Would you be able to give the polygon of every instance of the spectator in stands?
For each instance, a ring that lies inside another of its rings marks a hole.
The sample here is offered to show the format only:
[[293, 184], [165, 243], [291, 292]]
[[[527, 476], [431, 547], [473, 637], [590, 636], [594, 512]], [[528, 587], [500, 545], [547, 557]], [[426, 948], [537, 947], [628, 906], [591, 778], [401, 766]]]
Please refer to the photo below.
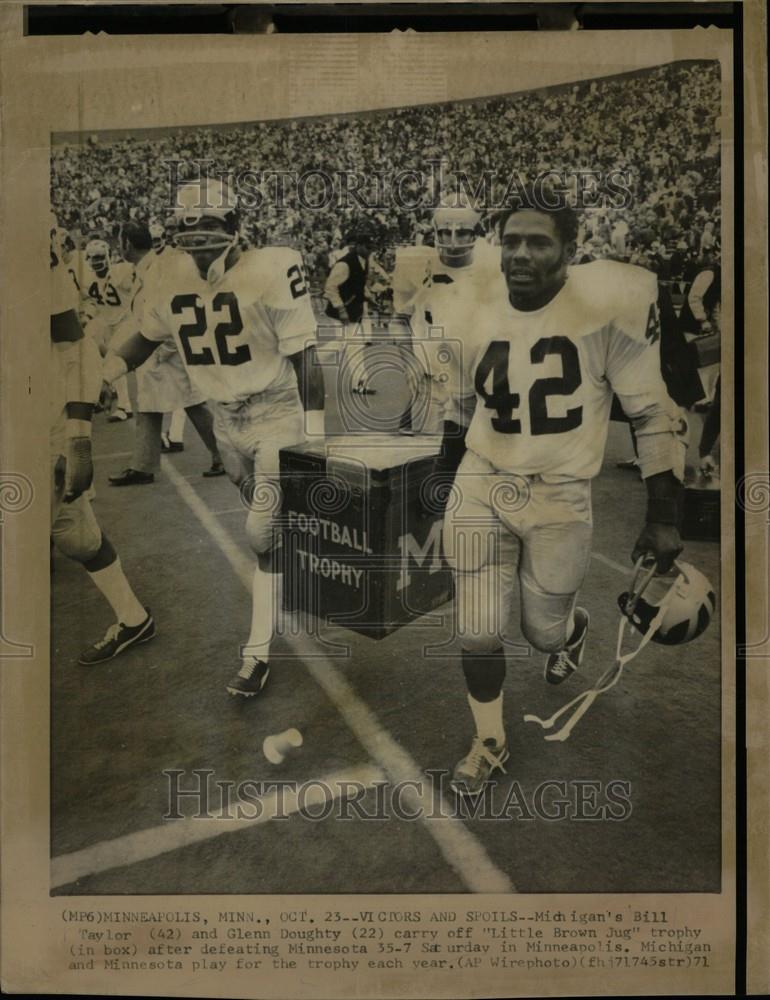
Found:
[[[540, 169], [561, 171], [573, 186], [576, 170], [622, 170], [627, 175], [631, 197], [626, 207], [611, 209], [608, 233], [606, 208], [597, 209], [597, 243], [590, 254], [622, 257], [631, 251], [648, 248], [657, 240], [669, 247], [682, 239], [697, 258], [704, 235], [719, 232], [720, 163], [719, 159], [720, 77], [717, 62], [669, 65], [618, 77], [460, 103], [402, 108], [368, 114], [168, 131], [151, 138], [128, 136], [113, 142], [93, 137], [82, 143], [54, 146], [52, 153], [52, 203], [60, 223], [72, 234], [106, 230], [127, 216], [141, 223], [169, 214], [168, 160], [184, 160], [179, 176], [197, 174], [193, 160], [211, 159], [219, 170], [284, 171], [314, 169], [353, 171], [364, 178], [380, 174], [384, 162], [391, 173], [416, 171], [407, 201], [389, 203], [383, 213], [384, 239], [392, 243], [414, 243], [429, 221], [441, 186], [427, 162], [445, 157], [449, 161], [444, 188], [464, 170], [474, 185], [485, 170], [491, 172], [493, 198], [501, 199], [508, 187], [512, 164], [511, 149], [516, 150], [515, 168], [526, 176]], [[357, 206], [334, 200], [310, 211], [299, 204], [297, 192], [289, 185], [280, 208], [275, 197], [276, 185], [266, 182], [261, 208], [244, 212], [243, 235], [251, 244], [264, 245], [287, 234], [305, 257], [316, 254], [316, 272], [320, 278], [327, 248], [342, 244], [334, 229], [348, 229]], [[507, 142], [498, 141], [502, 121]], [[629, 227], [624, 247], [622, 221]], [[671, 277], [679, 276], [672, 260]]]

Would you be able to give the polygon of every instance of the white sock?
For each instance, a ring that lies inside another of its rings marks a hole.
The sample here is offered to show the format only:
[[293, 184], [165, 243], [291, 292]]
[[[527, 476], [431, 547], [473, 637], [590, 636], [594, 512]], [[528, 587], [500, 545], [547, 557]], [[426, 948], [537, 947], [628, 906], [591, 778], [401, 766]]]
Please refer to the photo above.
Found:
[[132, 412], [132, 405], [128, 389], [127, 378], [124, 376], [115, 381], [114, 385], [116, 390], [118, 407], [123, 409], [128, 413]]
[[505, 733], [503, 723], [503, 692], [501, 691], [497, 698], [488, 702], [481, 702], [476, 700], [468, 693], [468, 702], [475, 722], [477, 734], [482, 740], [493, 739], [498, 746], [502, 745], [505, 741]]
[[179, 443], [183, 442], [185, 421], [186, 421], [186, 414], [185, 409], [181, 408], [173, 411], [171, 418], [168, 434], [170, 440]]
[[266, 662], [268, 660], [270, 644], [274, 634], [278, 614], [281, 613], [283, 574], [263, 571], [257, 564], [254, 574], [252, 588], [252, 612], [251, 629], [247, 643], [242, 647], [241, 654], [242, 658], [255, 657]]
[[105, 568], [88, 574], [111, 606], [119, 622], [132, 627], [140, 624], [147, 619], [147, 611], [137, 599], [128, 581], [123, 572], [120, 559], [116, 558], [114, 562]]

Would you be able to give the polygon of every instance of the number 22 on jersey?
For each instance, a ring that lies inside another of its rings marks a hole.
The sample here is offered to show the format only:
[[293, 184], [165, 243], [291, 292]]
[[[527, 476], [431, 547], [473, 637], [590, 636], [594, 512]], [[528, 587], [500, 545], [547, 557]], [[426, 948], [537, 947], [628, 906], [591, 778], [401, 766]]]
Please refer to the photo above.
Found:
[[251, 361], [251, 353], [248, 343], [232, 345], [231, 340], [242, 332], [243, 324], [237, 299], [233, 291], [221, 291], [213, 297], [210, 307], [214, 318], [220, 318], [213, 328], [216, 357], [211, 347], [200, 343], [200, 338], [205, 338], [209, 325], [207, 312], [199, 295], [190, 293], [176, 295], [171, 302], [171, 313], [182, 317], [192, 315], [192, 322], [184, 322], [177, 328], [186, 364], [191, 365], [238, 365]]
[[[573, 342], [563, 335], [539, 339], [531, 348], [529, 361], [533, 367], [543, 364], [549, 358], [556, 355], [561, 361], [562, 375], [537, 379], [529, 386], [527, 397], [530, 421], [530, 432], [532, 436], [565, 433], [582, 425], [583, 405], [569, 408], [563, 416], [548, 416], [548, 398], [554, 396], [571, 396], [580, 386], [582, 380], [578, 350]], [[490, 422], [494, 430], [503, 434], [522, 434], [521, 420], [513, 416], [520, 409], [522, 392], [527, 388], [518, 383], [521, 392], [512, 392], [509, 377], [510, 355], [510, 341], [498, 341], [490, 342], [475, 372], [475, 389], [487, 409], [496, 411]]]
[[[244, 323], [236, 294], [230, 290], [219, 291], [207, 305], [196, 292], [175, 295], [171, 302], [171, 312], [183, 320], [178, 327], [178, 335], [185, 360], [188, 365], [209, 365], [238, 366], [252, 361], [252, 353], [249, 344], [243, 340], [236, 342], [244, 330]], [[298, 299], [308, 294], [306, 281], [299, 264], [290, 266], [286, 274], [292, 299]], [[213, 346], [206, 333], [211, 329], [213, 333]]]

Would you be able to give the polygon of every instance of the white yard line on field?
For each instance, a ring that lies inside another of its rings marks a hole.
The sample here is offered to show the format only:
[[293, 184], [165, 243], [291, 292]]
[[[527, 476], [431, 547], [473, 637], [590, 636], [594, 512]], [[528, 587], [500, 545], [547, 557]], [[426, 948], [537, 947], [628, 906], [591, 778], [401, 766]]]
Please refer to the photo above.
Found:
[[[432, 837], [447, 862], [471, 892], [508, 893], [516, 891], [508, 876], [495, 866], [480, 842], [461, 820], [454, 817], [451, 805], [442, 802], [439, 810], [431, 786], [415, 761], [390, 735], [364, 701], [359, 698], [339, 671], [309, 639], [289, 638], [289, 642], [312, 676], [322, 688], [368, 754], [385, 772], [392, 783], [411, 783], [406, 787], [422, 824]], [[164, 472], [181, 497], [226, 557], [247, 591], [251, 593], [254, 563], [220, 523], [190, 484], [164, 457], [161, 461]]]
[[51, 862], [51, 888], [56, 888], [99, 873], [149, 860], [163, 854], [224, 835], [238, 832], [305, 810], [311, 817], [324, 814], [313, 811], [342, 796], [344, 790], [350, 795], [350, 789], [369, 788], [388, 780], [379, 767], [365, 765], [303, 783], [289, 784], [261, 796], [250, 796], [248, 800], [249, 816], [239, 819], [225, 812], [200, 818], [171, 819], [162, 825], [98, 843], [82, 850], [53, 858]]

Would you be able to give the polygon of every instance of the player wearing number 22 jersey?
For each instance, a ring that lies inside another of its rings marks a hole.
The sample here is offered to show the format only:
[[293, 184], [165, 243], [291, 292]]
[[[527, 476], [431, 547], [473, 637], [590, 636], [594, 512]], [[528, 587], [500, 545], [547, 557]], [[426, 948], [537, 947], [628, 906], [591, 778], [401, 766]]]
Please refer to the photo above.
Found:
[[479, 310], [464, 351], [478, 400], [466, 439], [468, 450], [456, 474], [456, 503], [449, 503], [443, 543], [456, 575], [456, 600], [463, 669], [476, 730], [470, 753], [456, 766], [453, 785], [460, 794], [478, 794], [494, 770], [502, 767], [508, 755], [502, 718], [502, 685], [505, 672], [502, 632], [510, 612], [515, 574], [519, 580], [522, 632], [533, 647], [548, 654], [544, 676], [551, 683], [561, 683], [581, 664], [589, 622], [587, 611], [575, 605], [590, 554], [592, 524], [590, 484], [601, 468], [614, 392], [636, 431], [640, 465], [648, 490], [647, 521], [634, 547], [633, 560], [648, 552], [665, 572], [681, 549], [678, 531], [685, 449], [677, 410], [661, 377], [656, 278], [649, 271], [608, 260], [570, 267], [578, 221], [573, 211], [564, 205], [556, 208], [521, 208], [503, 214], [499, 221], [503, 284]]
[[161, 342], [173, 341], [193, 384], [212, 404], [217, 445], [229, 476], [241, 488], [248, 510], [246, 530], [257, 559], [252, 592], [252, 624], [248, 641], [241, 647], [242, 667], [227, 685], [229, 693], [248, 697], [259, 693], [267, 678], [269, 649], [281, 603], [281, 580], [276, 550], [279, 539], [274, 519], [280, 508], [279, 451], [304, 440], [305, 433], [322, 434], [323, 387], [314, 357], [315, 323], [299, 254], [286, 247], [264, 248], [242, 252], [237, 245], [238, 208], [234, 195], [225, 183], [208, 179], [178, 189], [176, 251], [170, 251], [157, 280], [146, 289], [140, 331], [104, 363], [109, 378], [144, 361]]
[[245, 251], [213, 286], [201, 278], [190, 254], [173, 250], [164, 264], [161, 287], [154, 289], [153, 300], [146, 305], [141, 332], [145, 338], [155, 341], [173, 340], [194, 383], [207, 399], [231, 406], [269, 389], [288, 388], [296, 392], [296, 377], [288, 358], [314, 340], [315, 320], [304, 283], [301, 255], [288, 247], [272, 247]]

